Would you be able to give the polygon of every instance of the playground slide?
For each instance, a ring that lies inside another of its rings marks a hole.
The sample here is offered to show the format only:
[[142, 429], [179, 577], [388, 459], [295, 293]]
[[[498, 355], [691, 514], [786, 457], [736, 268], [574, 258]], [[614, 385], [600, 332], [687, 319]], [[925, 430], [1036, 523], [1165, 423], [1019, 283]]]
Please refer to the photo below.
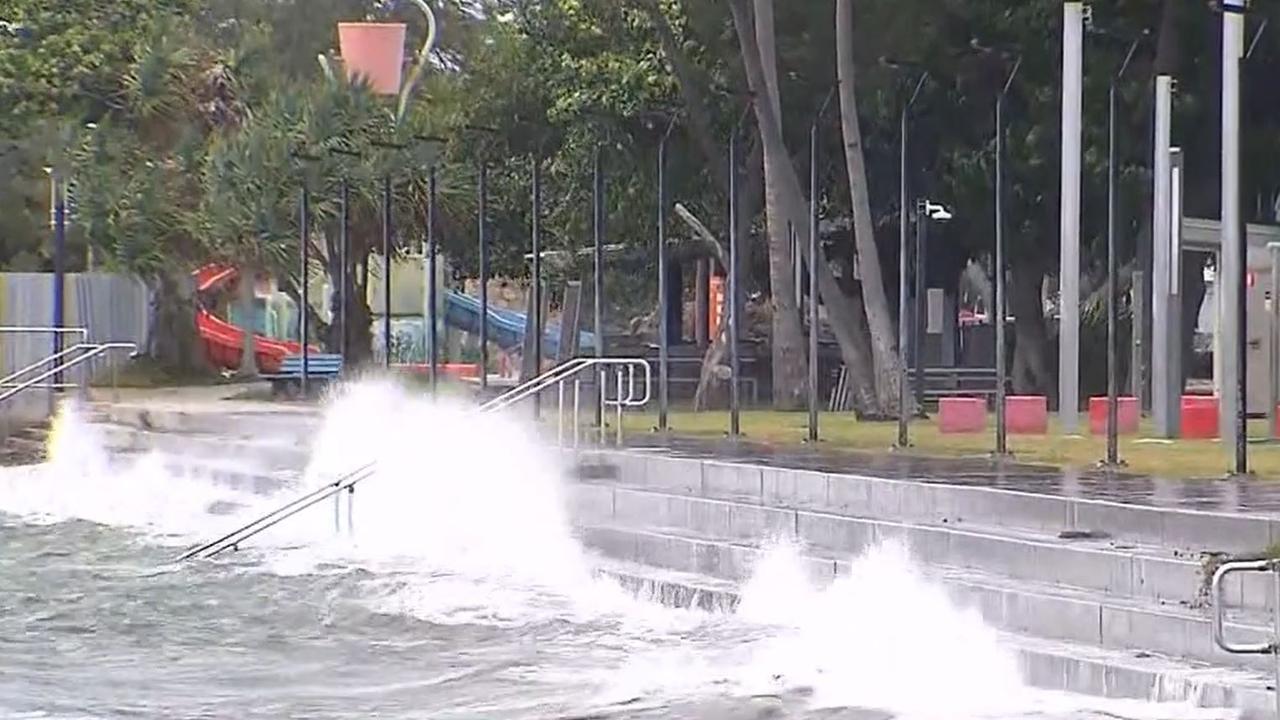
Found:
[[[208, 358], [217, 368], [238, 369], [243, 351], [244, 330], [216, 316], [201, 306], [195, 315], [198, 333], [205, 344]], [[488, 311], [489, 339], [505, 351], [518, 351], [523, 347], [527, 314], [489, 306]], [[452, 290], [445, 290], [445, 325], [471, 333], [478, 333], [481, 313], [480, 299]], [[260, 371], [267, 373], [277, 372], [285, 356], [301, 353], [301, 345], [295, 342], [278, 340], [255, 333], [255, 354]], [[231, 282], [238, 276], [235, 268], [210, 263], [194, 272], [197, 292], [205, 292]], [[554, 324], [547, 328], [544, 337], [544, 352], [551, 356], [558, 354], [560, 343], [560, 328]], [[580, 350], [594, 349], [594, 334], [582, 331], [579, 340]]]
[[[206, 356], [215, 367], [233, 370], [239, 367], [243, 352], [245, 333], [243, 329], [216, 316], [203, 307], [198, 307], [196, 313], [196, 326], [198, 334], [205, 345]], [[300, 343], [278, 340], [255, 333], [254, 338], [255, 358], [260, 371], [264, 373], [277, 372], [286, 356], [300, 354], [302, 347]], [[207, 265], [193, 272], [198, 293], [205, 292], [230, 282], [236, 278], [237, 272], [235, 268], [217, 265]], [[319, 352], [314, 346], [312, 351]]]
[[[488, 309], [488, 335], [490, 340], [506, 351], [519, 351], [523, 345], [527, 314], [491, 306]], [[446, 290], [444, 317], [446, 325], [474, 334], [478, 333], [481, 314], [481, 304], [477, 298], [452, 290]], [[553, 357], [558, 353], [560, 344], [560, 328], [556, 323], [546, 327], [544, 338], [544, 352]], [[582, 332], [579, 339], [579, 348], [584, 351], [594, 349], [594, 334]]]

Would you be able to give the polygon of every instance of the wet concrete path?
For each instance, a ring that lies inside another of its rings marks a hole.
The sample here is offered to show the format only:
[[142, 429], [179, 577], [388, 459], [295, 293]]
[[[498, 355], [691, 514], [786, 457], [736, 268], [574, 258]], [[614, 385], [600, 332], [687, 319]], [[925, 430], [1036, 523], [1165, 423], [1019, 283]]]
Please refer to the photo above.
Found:
[[981, 487], [1043, 495], [1106, 501], [1158, 508], [1242, 513], [1280, 517], [1280, 482], [1250, 478], [1175, 479], [1150, 477], [1099, 469], [1064, 471], [1059, 468], [983, 458], [928, 458], [890, 452], [876, 454], [817, 447], [777, 446], [753, 441], [649, 435], [627, 438], [631, 449], [659, 451], [680, 456], [759, 464], [764, 466], [945, 484]]

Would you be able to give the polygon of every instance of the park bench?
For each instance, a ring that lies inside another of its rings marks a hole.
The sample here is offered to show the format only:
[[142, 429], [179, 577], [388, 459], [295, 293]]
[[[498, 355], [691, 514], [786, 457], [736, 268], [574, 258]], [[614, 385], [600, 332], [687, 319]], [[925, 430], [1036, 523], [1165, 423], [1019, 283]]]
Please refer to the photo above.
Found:
[[[283, 359], [277, 373], [263, 374], [262, 378], [272, 383], [273, 395], [283, 395], [287, 397], [296, 397], [301, 391], [303, 372], [303, 357], [299, 355], [289, 355]], [[343, 356], [336, 354], [309, 354], [306, 360], [307, 378], [310, 391], [316, 390], [341, 376], [343, 368]]]
[[[996, 394], [996, 372], [994, 368], [955, 367], [930, 367], [924, 369], [924, 398], [926, 406], [936, 407], [941, 398], [954, 397], [972, 397], [983, 398], [991, 405]], [[846, 367], [841, 366], [829, 406], [831, 411], [847, 411], [852, 409], [852, 394]], [[914, 368], [907, 368], [909, 392], [914, 392], [916, 372]]]

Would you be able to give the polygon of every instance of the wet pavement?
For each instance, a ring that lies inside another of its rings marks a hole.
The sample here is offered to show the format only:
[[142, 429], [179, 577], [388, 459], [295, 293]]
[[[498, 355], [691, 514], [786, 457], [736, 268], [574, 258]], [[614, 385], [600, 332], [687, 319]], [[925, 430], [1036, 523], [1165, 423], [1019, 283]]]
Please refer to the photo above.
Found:
[[878, 454], [809, 447], [785, 446], [745, 440], [705, 439], [651, 435], [628, 438], [628, 447], [637, 450], [659, 450], [677, 456], [760, 464], [764, 466], [934, 483], [989, 488], [1034, 494], [1115, 502], [1148, 507], [1234, 513], [1280, 517], [1280, 483], [1252, 478], [1165, 479], [1130, 474], [1103, 469], [1064, 471], [1059, 468], [983, 458], [930, 458], [890, 452]]

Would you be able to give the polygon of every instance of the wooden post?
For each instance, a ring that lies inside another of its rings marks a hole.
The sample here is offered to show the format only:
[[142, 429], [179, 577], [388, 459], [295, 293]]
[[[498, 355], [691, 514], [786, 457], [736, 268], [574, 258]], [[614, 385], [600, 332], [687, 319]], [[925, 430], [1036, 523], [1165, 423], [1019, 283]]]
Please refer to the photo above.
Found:
[[557, 362], [561, 363], [577, 357], [579, 353], [580, 329], [580, 314], [582, 291], [582, 283], [578, 281], [569, 281], [566, 286], [560, 325], [560, 340], [557, 355]]

